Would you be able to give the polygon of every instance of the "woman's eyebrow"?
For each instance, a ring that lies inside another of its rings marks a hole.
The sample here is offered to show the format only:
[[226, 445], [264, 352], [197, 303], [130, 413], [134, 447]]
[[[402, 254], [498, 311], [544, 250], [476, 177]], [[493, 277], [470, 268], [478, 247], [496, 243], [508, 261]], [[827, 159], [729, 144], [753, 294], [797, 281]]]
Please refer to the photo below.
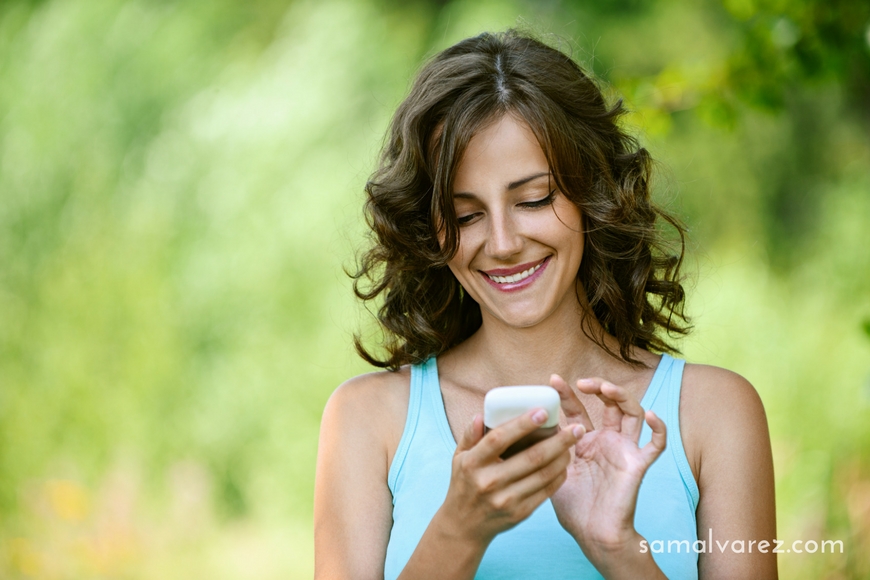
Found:
[[[516, 189], [529, 182], [542, 177], [550, 175], [550, 172], [540, 172], [509, 183], [506, 189], [509, 191]], [[454, 199], [477, 199], [477, 196], [472, 193], [466, 192], [456, 192], [453, 196]]]
[[513, 190], [535, 179], [545, 176], [550, 176], [550, 171], [535, 174], [512, 182], [508, 184], [507, 189], [509, 191]]

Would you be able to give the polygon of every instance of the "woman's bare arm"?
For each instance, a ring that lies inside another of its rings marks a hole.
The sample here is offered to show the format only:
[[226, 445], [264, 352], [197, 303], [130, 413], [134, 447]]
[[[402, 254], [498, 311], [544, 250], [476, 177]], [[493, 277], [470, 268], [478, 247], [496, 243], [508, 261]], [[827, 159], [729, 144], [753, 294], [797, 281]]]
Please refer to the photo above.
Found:
[[375, 373], [354, 378], [341, 385], [328, 400], [322, 419], [318, 451], [314, 505], [315, 579], [383, 579], [386, 549], [392, 524], [392, 499], [387, 483], [390, 456], [389, 443], [395, 438], [394, 451], [400, 437], [407, 411], [408, 391], [408, 374], [401, 373]]
[[698, 538], [708, 543], [712, 532], [713, 543], [699, 557], [699, 572], [702, 579], [758, 578], [763, 579], [777, 578], [777, 561], [773, 550], [776, 531], [773, 463], [766, 417], [761, 400], [752, 385], [742, 377], [724, 369], [700, 365], [686, 365], [681, 410], [684, 441], [692, 463], [699, 486], [700, 500], [697, 512]]

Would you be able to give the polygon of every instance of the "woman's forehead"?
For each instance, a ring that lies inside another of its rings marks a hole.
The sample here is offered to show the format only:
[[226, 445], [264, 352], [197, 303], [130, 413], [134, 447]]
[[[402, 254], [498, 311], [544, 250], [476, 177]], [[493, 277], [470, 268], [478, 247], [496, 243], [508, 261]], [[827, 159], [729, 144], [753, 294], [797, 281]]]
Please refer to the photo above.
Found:
[[497, 187], [504, 189], [513, 189], [527, 182], [529, 177], [550, 174], [550, 168], [547, 158], [529, 124], [513, 115], [506, 114], [475, 133], [469, 141], [457, 166], [453, 182], [453, 191], [457, 193]]

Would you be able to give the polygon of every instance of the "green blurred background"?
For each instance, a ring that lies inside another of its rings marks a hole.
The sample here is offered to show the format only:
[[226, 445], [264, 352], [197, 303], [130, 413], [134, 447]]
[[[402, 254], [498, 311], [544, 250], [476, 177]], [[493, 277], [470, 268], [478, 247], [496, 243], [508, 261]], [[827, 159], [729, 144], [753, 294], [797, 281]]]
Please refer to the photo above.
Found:
[[310, 577], [313, 569], [312, 494], [319, 420], [326, 398], [343, 379], [369, 369], [351, 352], [351, 333], [369, 323], [342, 271], [366, 241], [361, 216], [362, 192], [391, 114], [424, 58], [466, 36], [516, 25], [532, 28], [574, 55], [634, 111], [626, 120], [660, 163], [656, 196], [690, 225], [689, 308], [697, 329], [682, 345], [687, 359], [736, 369], [756, 386], [765, 402], [773, 439], [780, 539], [843, 539], [845, 554], [784, 554], [779, 558], [783, 578], [870, 578], [870, 4], [863, 0], [590, 1], [208, 0], [7, 0], [0, 4], [0, 578], [267, 579]]

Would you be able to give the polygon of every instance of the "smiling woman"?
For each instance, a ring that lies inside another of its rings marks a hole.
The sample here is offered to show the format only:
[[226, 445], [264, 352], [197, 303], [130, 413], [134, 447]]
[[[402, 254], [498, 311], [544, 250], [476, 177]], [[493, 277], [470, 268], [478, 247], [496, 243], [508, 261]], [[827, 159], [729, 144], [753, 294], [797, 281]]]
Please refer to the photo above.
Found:
[[[701, 546], [709, 528], [720, 538], [759, 542], [775, 536], [772, 460], [764, 410], [754, 389], [743, 378], [722, 369], [685, 364], [661, 335], [686, 333], [679, 269], [683, 249], [670, 255], [656, 224], [669, 221], [682, 241], [682, 226], [650, 202], [650, 157], [616, 125], [622, 105], [607, 106], [596, 84], [567, 56], [526, 35], [511, 31], [470, 38], [444, 51], [425, 66], [395, 116], [380, 165], [367, 186], [367, 213], [376, 241], [362, 259], [355, 290], [363, 300], [383, 300], [377, 316], [386, 337], [384, 356], [377, 356], [357, 339], [357, 349], [367, 361], [390, 370], [352, 378], [336, 390], [323, 412], [315, 494], [315, 553], [317, 578], [693, 578], [776, 577], [773, 553], [714, 553]], [[546, 422], [547, 411], [535, 408], [485, 433], [481, 413], [486, 393], [501, 385], [537, 385], [555, 387], [561, 399], [560, 432], [504, 459], [504, 451]], [[654, 541], [692, 547], [674, 552], [649, 551]]]

